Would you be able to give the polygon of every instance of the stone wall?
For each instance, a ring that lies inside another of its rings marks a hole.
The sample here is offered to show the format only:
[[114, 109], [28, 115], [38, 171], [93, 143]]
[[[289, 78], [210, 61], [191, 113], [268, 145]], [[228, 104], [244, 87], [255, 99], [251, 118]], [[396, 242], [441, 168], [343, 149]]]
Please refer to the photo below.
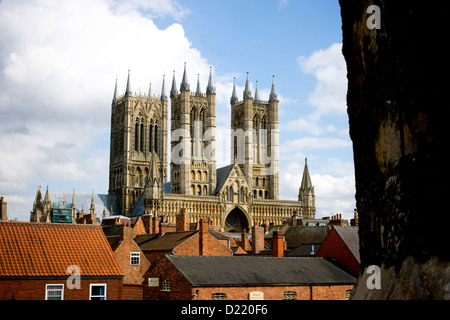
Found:
[[[447, 181], [448, 171], [446, 160], [448, 141], [447, 120], [443, 113], [447, 106], [444, 84], [447, 77], [440, 71], [448, 57], [444, 57], [444, 36], [439, 35], [439, 30], [445, 30], [445, 12], [437, 4], [421, 1], [396, 1], [340, 0], [343, 37], [343, 53], [347, 64], [348, 90], [347, 95], [350, 135], [353, 142], [356, 185], [356, 199], [359, 216], [361, 260], [361, 271], [372, 264], [381, 267], [382, 288], [370, 290], [366, 287], [364, 276], [360, 279], [354, 298], [405, 299], [450, 298], [450, 289], [441, 283], [448, 284], [450, 275], [448, 242], [448, 224], [444, 223], [447, 218], [446, 199], [449, 189]], [[366, 12], [369, 5], [376, 5], [379, 9], [380, 28], [368, 28], [367, 20], [375, 17], [372, 11]]]

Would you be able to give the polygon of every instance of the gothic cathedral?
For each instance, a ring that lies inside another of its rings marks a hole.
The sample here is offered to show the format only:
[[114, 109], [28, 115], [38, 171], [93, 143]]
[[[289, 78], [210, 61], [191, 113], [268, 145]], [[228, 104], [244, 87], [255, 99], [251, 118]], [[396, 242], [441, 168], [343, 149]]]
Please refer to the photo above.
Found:
[[[166, 222], [175, 222], [175, 217], [183, 209], [188, 213], [192, 223], [204, 218], [211, 219], [214, 225], [226, 231], [239, 231], [254, 225], [280, 224], [295, 213], [310, 219], [315, 218], [315, 197], [306, 162], [299, 191], [298, 201], [279, 200], [278, 127], [278, 102], [274, 79], [268, 101], [260, 99], [257, 86], [253, 98], [249, 84], [248, 73], [242, 100], [238, 98], [234, 84], [231, 100], [231, 165], [216, 169], [215, 150], [216, 137], [215, 110], [215, 88], [211, 69], [205, 93], [198, 79], [195, 91], [190, 90], [185, 64], [183, 77], [178, 90], [174, 71], [170, 95], [170, 151], [168, 137], [169, 106], [164, 77], [160, 96], [152, 95], [150, 89], [148, 95], [132, 94], [129, 72], [125, 94], [119, 95], [117, 89], [117, 80], [112, 103], [109, 196], [117, 197], [120, 212], [113, 213], [129, 216], [150, 215], [161, 217]], [[170, 179], [168, 171], [168, 156], [170, 152]]]

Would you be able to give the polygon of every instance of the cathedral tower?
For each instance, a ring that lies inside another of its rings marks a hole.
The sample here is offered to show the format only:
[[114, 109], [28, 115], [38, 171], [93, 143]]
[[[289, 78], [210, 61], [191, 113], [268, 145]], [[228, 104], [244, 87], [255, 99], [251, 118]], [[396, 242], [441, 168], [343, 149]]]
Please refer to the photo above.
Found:
[[171, 194], [184, 194], [208, 196], [215, 194], [216, 184], [215, 136], [215, 91], [211, 68], [206, 93], [202, 93], [199, 78], [197, 82], [196, 92], [191, 92], [185, 65], [182, 81], [178, 93], [174, 71], [170, 95], [171, 101], [171, 180]]
[[162, 182], [167, 182], [167, 155], [168, 101], [165, 91], [165, 80], [163, 76], [162, 92], [160, 96], [151, 95], [151, 87], [147, 95], [133, 94], [131, 90], [130, 73], [129, 70], [125, 94], [119, 97], [116, 83], [112, 103], [111, 124], [110, 168], [109, 181], [109, 194], [117, 194], [121, 210], [119, 214], [128, 215], [142, 193], [149, 177], [152, 154], [156, 154], [159, 161], [159, 176]]
[[255, 95], [253, 99], [250, 88], [248, 72], [242, 102], [237, 96], [235, 83], [234, 83], [232, 96], [230, 100], [231, 106], [231, 127], [232, 131], [231, 142], [231, 147], [232, 161], [237, 161], [253, 190], [253, 195], [255, 199], [279, 199], [278, 128], [278, 101], [276, 92], [274, 78], [272, 81], [272, 86], [268, 102], [260, 99], [257, 84], [256, 82]]

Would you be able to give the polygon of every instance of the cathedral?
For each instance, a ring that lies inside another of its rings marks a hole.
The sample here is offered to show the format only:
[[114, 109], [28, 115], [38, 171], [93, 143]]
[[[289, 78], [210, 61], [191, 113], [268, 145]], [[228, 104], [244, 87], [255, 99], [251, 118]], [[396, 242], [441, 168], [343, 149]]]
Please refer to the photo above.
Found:
[[[132, 217], [143, 215], [159, 217], [166, 223], [174, 223], [181, 210], [188, 213], [192, 223], [208, 217], [219, 230], [237, 232], [255, 225], [265, 226], [279, 224], [297, 214], [309, 219], [315, 219], [315, 196], [306, 161], [297, 201], [279, 200], [278, 117], [278, 102], [274, 78], [268, 100], [261, 100], [256, 84], [254, 96], [250, 89], [248, 72], [242, 99], [238, 98], [235, 81], [231, 98], [231, 156], [229, 165], [217, 169], [215, 156], [216, 140], [216, 120], [215, 88], [211, 68], [205, 92], [198, 79], [195, 90], [191, 91], [185, 64], [182, 78], [179, 88], [174, 73], [168, 97], [164, 75], [160, 95], [149, 94], [137, 94], [132, 92], [129, 70], [125, 94], [119, 94], [116, 81], [111, 109], [111, 126], [109, 184], [108, 195], [92, 195], [90, 209], [91, 213], [96, 198], [103, 207], [103, 215], [122, 215]], [[52, 221], [51, 210], [43, 211], [43, 201], [36, 198], [30, 221]], [[71, 206], [71, 222], [80, 221], [75, 202], [78, 195], [73, 192]], [[68, 198], [69, 194], [59, 193], [58, 198]], [[46, 195], [48, 208], [52, 201]]]

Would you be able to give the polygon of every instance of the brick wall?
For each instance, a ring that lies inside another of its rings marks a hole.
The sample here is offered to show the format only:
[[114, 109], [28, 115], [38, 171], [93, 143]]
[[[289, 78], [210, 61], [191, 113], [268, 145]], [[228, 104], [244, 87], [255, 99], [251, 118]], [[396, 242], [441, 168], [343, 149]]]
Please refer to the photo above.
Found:
[[66, 283], [68, 279], [56, 279], [58, 280], [51, 279], [47, 280], [43, 279], [37, 280], [0, 280], [0, 300], [11, 300], [13, 293], [16, 300], [45, 300], [46, 288], [46, 284], [64, 284], [64, 300], [89, 300], [90, 290], [90, 283], [105, 283], [107, 287], [107, 300], [120, 300], [122, 295], [122, 279], [81, 279], [80, 283], [81, 287], [80, 289], [69, 289]]
[[332, 256], [341, 262], [351, 270], [357, 274], [359, 274], [360, 270], [360, 264], [356, 259], [333, 227], [329, 233], [325, 241], [324, 241], [316, 255], [318, 257], [328, 257]]
[[[227, 300], [248, 300], [250, 292], [257, 291], [263, 292], [264, 296], [264, 300], [284, 300], [284, 293], [288, 291], [295, 292], [297, 300], [333, 300], [347, 299], [347, 291], [353, 289], [353, 285], [317, 286], [253, 286], [245, 287], [241, 286], [237, 287], [193, 287], [173, 265], [164, 257], [151, 272], [150, 277], [159, 279], [159, 286], [155, 287], [149, 287], [147, 283], [144, 284], [144, 300], [154, 300], [158, 299], [171, 300], [211, 300], [213, 293], [225, 293]], [[171, 291], [161, 291], [163, 280], [169, 280], [171, 284]]]

